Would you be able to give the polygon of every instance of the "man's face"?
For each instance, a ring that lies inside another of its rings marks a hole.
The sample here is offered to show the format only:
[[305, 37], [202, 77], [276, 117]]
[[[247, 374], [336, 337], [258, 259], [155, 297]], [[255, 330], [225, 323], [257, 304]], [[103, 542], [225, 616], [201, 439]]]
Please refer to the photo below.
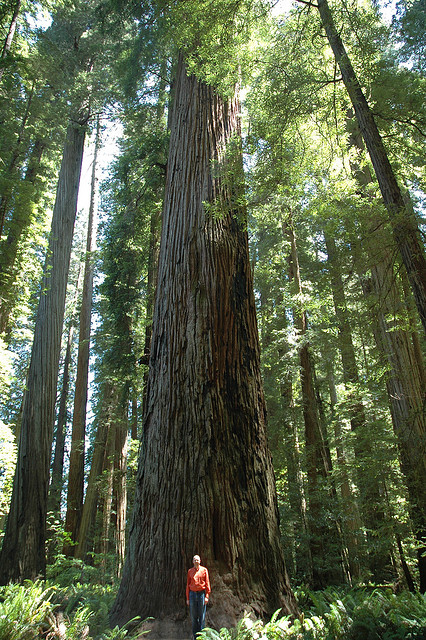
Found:
[[193, 564], [196, 569], [198, 569], [200, 565], [200, 557], [197, 555], [196, 554], [193, 558]]

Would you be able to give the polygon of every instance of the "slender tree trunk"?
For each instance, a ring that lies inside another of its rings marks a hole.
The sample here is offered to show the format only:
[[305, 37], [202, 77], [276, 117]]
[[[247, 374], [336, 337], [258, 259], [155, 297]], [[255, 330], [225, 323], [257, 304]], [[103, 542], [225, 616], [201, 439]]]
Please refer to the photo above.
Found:
[[339, 477], [338, 482], [340, 489], [342, 505], [345, 514], [344, 523], [344, 531], [347, 548], [349, 568], [351, 579], [359, 579], [361, 574], [360, 567], [360, 552], [359, 533], [361, 529], [361, 524], [356, 501], [351, 486], [348, 469], [347, 459], [343, 443], [343, 435], [341, 425], [338, 416], [335, 415], [335, 407], [337, 403], [337, 394], [335, 385], [333, 372], [330, 366], [328, 366], [327, 374], [330, 393], [330, 403], [333, 422], [336, 447], [336, 454]]
[[336, 244], [334, 238], [326, 232], [325, 237], [334, 305], [338, 326], [338, 340], [343, 372], [343, 380], [348, 393], [351, 428], [355, 435], [354, 446], [357, 474], [356, 479], [360, 497], [360, 503], [363, 521], [367, 529], [367, 537], [369, 544], [369, 550], [367, 563], [376, 581], [386, 580], [390, 563], [390, 549], [386, 549], [381, 545], [377, 544], [377, 535], [384, 523], [384, 516], [383, 491], [381, 487], [382, 480], [372, 473], [372, 461], [374, 457], [374, 440], [368, 427], [364, 407], [359, 394], [360, 384], [350, 323], [348, 317], [344, 287]]
[[78, 543], [75, 549], [74, 557], [82, 559], [86, 559], [86, 554], [93, 549], [93, 545], [95, 530], [95, 524], [100, 485], [102, 474], [107, 464], [107, 446], [110, 431], [112, 427], [114, 419], [114, 409], [117, 402], [117, 394], [114, 385], [110, 382], [106, 382], [102, 390], [101, 401], [101, 408], [99, 413], [97, 430], [93, 450], [92, 459], [78, 535]]
[[[17, 21], [18, 18], [22, 0], [17, 0], [15, 4], [12, 17], [6, 37], [3, 46], [1, 55], [1, 59], [4, 60], [10, 51], [15, 32], [16, 31]], [[0, 83], [4, 72], [4, 67], [2, 64], [0, 67]]]
[[289, 408], [293, 413], [294, 405], [291, 379], [285, 381], [281, 383], [281, 395], [284, 416], [282, 425], [285, 444], [285, 451], [287, 467], [288, 498], [294, 517], [293, 525], [295, 545], [294, 543], [293, 559], [294, 575], [303, 576], [308, 576], [310, 582], [312, 581], [313, 571], [313, 561], [310, 547], [308, 543], [308, 531], [305, 494], [304, 490], [298, 438], [295, 419], [291, 417], [286, 418], [285, 413]]
[[[336, 543], [336, 530], [331, 531], [325, 517], [327, 496], [329, 488], [330, 460], [326, 445], [326, 440], [322, 430], [314, 379], [314, 370], [310, 346], [304, 338], [307, 330], [307, 319], [305, 309], [301, 307], [293, 310], [295, 326], [302, 340], [299, 350], [300, 375], [305, 433], [306, 465], [308, 504], [308, 521], [310, 548], [313, 566], [312, 581], [314, 588], [321, 588], [339, 579], [336, 573], [335, 563], [330, 561], [330, 542]], [[287, 221], [283, 223], [283, 233], [290, 241], [291, 250], [289, 258], [290, 280], [293, 284], [294, 292], [301, 297], [303, 292], [296, 241], [291, 212]]]
[[127, 400], [127, 392], [123, 403], [121, 403], [121, 410], [117, 420], [115, 438], [114, 475], [114, 493], [115, 515], [115, 553], [116, 561], [115, 572], [117, 577], [121, 577], [125, 557], [126, 535], [127, 492], [127, 453], [128, 431]]
[[45, 545], [47, 501], [59, 358], [66, 289], [85, 136], [85, 126], [71, 120], [68, 128], [53, 214], [49, 245], [36, 321], [32, 352], [23, 407], [18, 454], [11, 505], [0, 560], [0, 581], [3, 585], [12, 580], [34, 579], [45, 571]]
[[[88, 219], [85, 265], [81, 306], [79, 324], [79, 342], [75, 388], [71, 446], [69, 468], [66, 518], [65, 523], [65, 530], [70, 533], [71, 540], [74, 544], [78, 538], [78, 531], [83, 507], [86, 413], [88, 390], [89, 368], [89, 351], [90, 343], [94, 269], [93, 254], [96, 243], [96, 206], [97, 184], [96, 172], [97, 166], [97, 158], [100, 145], [100, 125], [98, 116], [94, 155], [92, 167], [91, 192]], [[73, 555], [75, 547], [71, 544], [66, 546], [63, 552], [67, 555]]]
[[0, 238], [3, 234], [5, 219], [9, 209], [10, 200], [13, 192], [14, 184], [13, 180], [16, 179], [16, 167], [22, 153], [21, 147], [22, 145], [22, 141], [30, 114], [31, 108], [36, 86], [36, 82], [34, 81], [29, 92], [25, 110], [22, 119], [17, 139], [5, 172], [6, 177], [5, 184], [3, 191], [0, 196]]
[[112, 519], [113, 491], [114, 479], [114, 462], [117, 426], [117, 417], [115, 414], [114, 420], [109, 429], [105, 455], [103, 478], [102, 497], [101, 503], [102, 525], [101, 536], [99, 541], [98, 550], [95, 546], [95, 553], [97, 550], [101, 558], [100, 565], [103, 578], [105, 578], [107, 567], [107, 556], [110, 549], [110, 535]]
[[418, 311], [425, 330], [426, 330], [426, 262], [418, 227], [410, 206], [406, 205], [373, 116], [334, 22], [327, 0], [316, 0], [321, 20], [336, 61], [342, 74], [342, 78], [353, 106], [360, 129], [373, 165], [383, 199], [389, 215], [395, 241], [406, 269]]
[[[129, 547], [122, 582], [111, 615], [113, 624], [125, 622], [135, 615], [153, 615], [160, 621], [167, 616], [182, 619], [186, 573], [195, 552], [201, 553], [203, 561], [209, 568], [213, 585], [211, 619], [215, 624], [233, 624], [244, 609], [270, 613], [282, 605], [284, 612], [296, 609], [287, 579], [279, 539], [277, 504], [271, 459], [267, 444], [264, 401], [260, 375], [259, 347], [252, 282], [249, 267], [247, 233], [242, 229], [239, 202], [242, 184], [231, 187], [225, 173], [227, 161], [234, 177], [243, 176], [240, 156], [234, 165], [228, 145], [239, 144], [238, 102], [223, 100], [208, 86], [187, 74], [182, 58], [178, 66], [169, 155], [158, 278], [143, 437]], [[205, 213], [206, 201], [222, 212], [219, 218]]]

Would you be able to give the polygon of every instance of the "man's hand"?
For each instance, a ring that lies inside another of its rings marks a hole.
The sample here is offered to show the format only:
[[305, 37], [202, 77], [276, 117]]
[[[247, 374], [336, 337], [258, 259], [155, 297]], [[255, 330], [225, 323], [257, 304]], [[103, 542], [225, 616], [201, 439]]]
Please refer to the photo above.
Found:
[[205, 596], [205, 604], [207, 604], [209, 600], [209, 596]]
[[188, 607], [189, 605], [189, 600], [190, 599], [186, 600], [186, 603]]

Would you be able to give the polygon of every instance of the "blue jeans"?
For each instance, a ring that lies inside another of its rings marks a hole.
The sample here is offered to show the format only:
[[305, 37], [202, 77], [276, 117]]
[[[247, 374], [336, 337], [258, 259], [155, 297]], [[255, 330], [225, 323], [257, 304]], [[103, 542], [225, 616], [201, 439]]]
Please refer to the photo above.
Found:
[[192, 624], [192, 628], [193, 640], [196, 640], [196, 634], [200, 631], [204, 629], [205, 623], [206, 608], [205, 599], [205, 594], [204, 590], [199, 592], [190, 591], [189, 596], [189, 603], [190, 615]]

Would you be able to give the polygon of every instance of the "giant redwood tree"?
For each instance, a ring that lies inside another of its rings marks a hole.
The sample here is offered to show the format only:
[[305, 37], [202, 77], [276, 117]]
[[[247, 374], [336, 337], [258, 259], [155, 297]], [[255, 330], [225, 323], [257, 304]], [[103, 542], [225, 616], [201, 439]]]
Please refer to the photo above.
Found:
[[210, 623], [231, 625], [246, 608], [266, 615], [283, 606], [284, 612], [296, 611], [280, 547], [275, 485], [265, 426], [265, 405], [260, 375], [258, 335], [241, 196], [242, 163], [238, 149], [239, 131], [238, 101], [221, 99], [211, 87], [187, 73], [182, 57], [178, 66], [174, 100], [155, 308], [142, 442], [135, 501], [128, 551], [122, 582], [111, 615], [114, 624], [125, 622], [136, 615], [155, 617], [160, 628], [166, 618], [173, 621], [174, 629], [185, 616], [185, 579], [193, 554], [198, 552], [210, 570], [212, 587]]

